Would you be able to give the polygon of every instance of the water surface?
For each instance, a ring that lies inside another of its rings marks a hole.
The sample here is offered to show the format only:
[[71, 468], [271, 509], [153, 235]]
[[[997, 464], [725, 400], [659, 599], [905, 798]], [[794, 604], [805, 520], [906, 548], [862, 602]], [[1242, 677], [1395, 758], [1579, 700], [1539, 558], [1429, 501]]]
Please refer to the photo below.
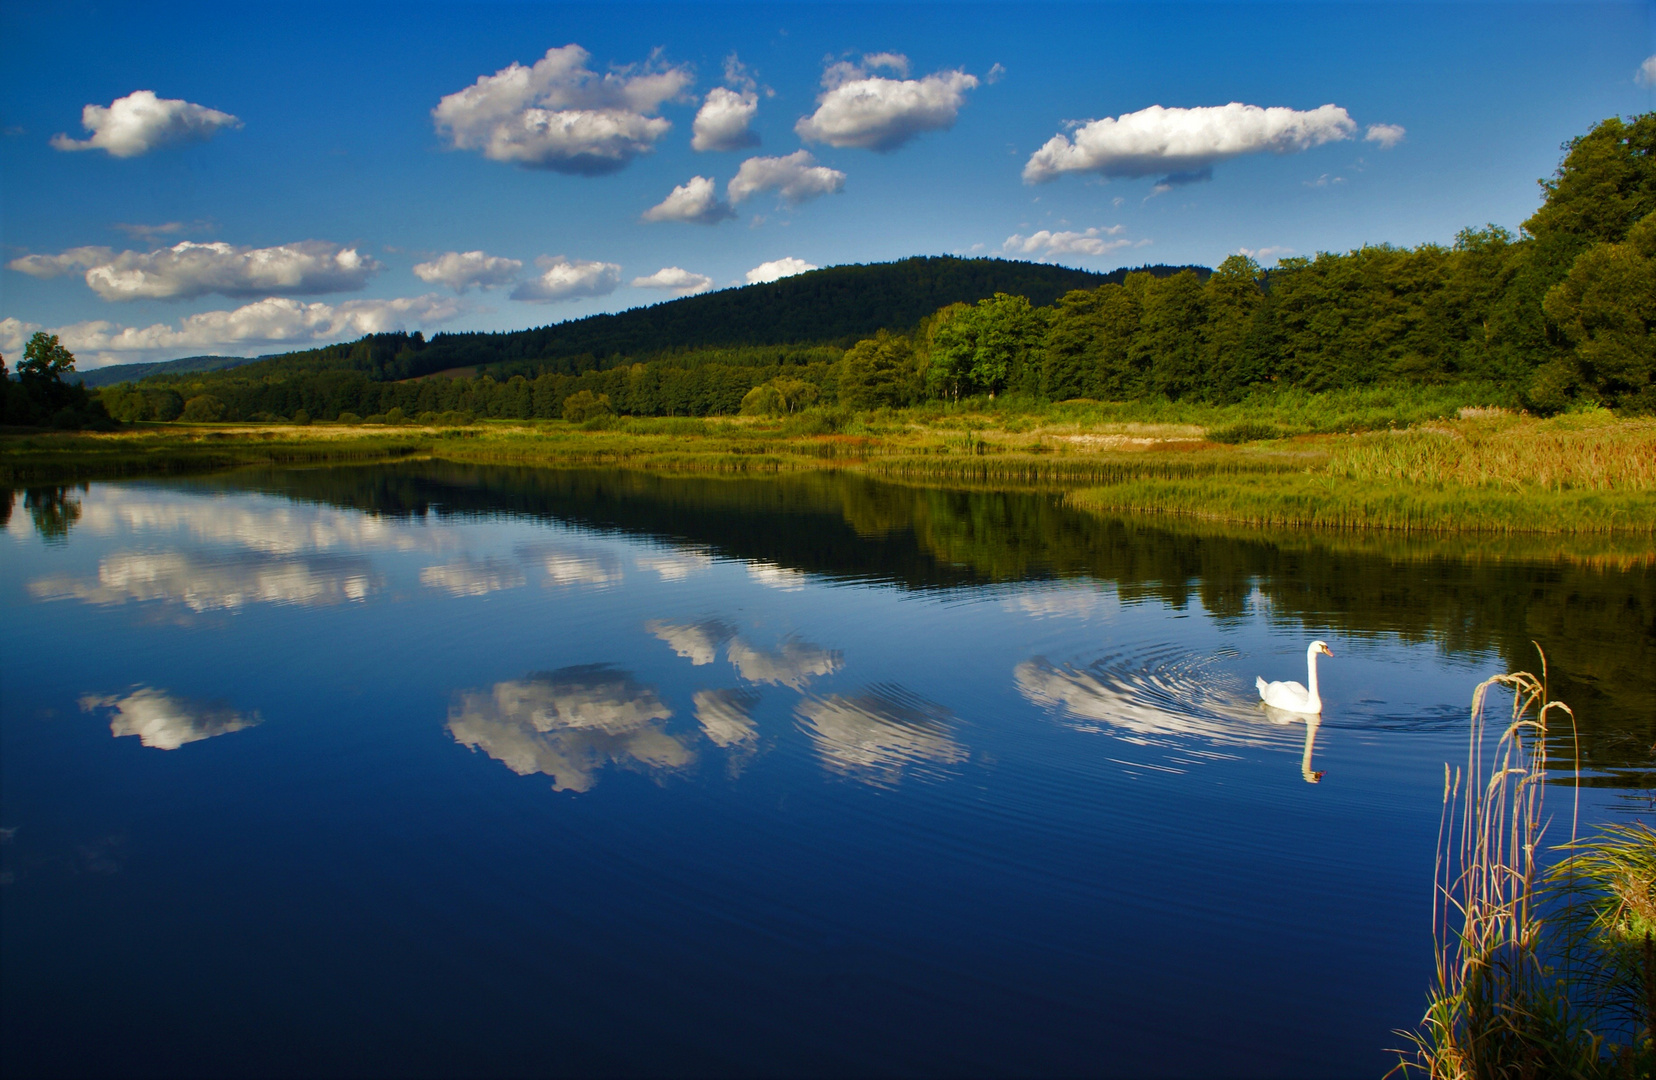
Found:
[[[237, 1075], [818, 1074], [1377, 1076], [1420, 1009], [1431, 966], [1429, 887], [1445, 761], [1462, 761], [1466, 700], [1484, 676], [1532, 662], [1531, 637], [1548, 646], [1555, 690], [1582, 712], [1589, 822], [1647, 814], [1656, 720], [1656, 590], [1650, 558], [1618, 551], [1568, 560], [1494, 546], [1205, 532], [1075, 515], [1049, 494], [912, 489], [839, 474], [743, 481], [418, 464], [35, 491], [18, 500], [0, 540], [0, 820], [3, 860], [0, 1056], [8, 1072]], [[1305, 644], [1327, 639], [1320, 725], [1265, 713], [1253, 677], [1305, 679]]]

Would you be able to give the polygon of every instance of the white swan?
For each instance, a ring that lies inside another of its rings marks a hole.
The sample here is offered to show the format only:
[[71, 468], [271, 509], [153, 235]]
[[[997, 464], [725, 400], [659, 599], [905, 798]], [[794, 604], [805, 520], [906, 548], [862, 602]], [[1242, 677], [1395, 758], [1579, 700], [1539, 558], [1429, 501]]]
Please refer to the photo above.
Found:
[[1325, 642], [1319, 640], [1311, 643], [1307, 649], [1308, 680], [1309, 688], [1296, 682], [1289, 681], [1268, 683], [1261, 677], [1256, 677], [1256, 684], [1261, 698], [1267, 705], [1290, 712], [1308, 715], [1320, 715], [1322, 705], [1319, 693], [1316, 660], [1319, 653], [1332, 657], [1333, 654]]

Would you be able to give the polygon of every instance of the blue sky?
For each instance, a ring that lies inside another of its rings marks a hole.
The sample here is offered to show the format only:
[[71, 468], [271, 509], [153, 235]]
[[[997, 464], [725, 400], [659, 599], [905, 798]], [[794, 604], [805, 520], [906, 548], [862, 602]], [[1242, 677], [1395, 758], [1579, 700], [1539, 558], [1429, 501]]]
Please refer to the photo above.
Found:
[[91, 5], [14, 0], [0, 8], [0, 261], [0, 349], [10, 361], [33, 328], [56, 330], [87, 366], [215, 352], [248, 356], [355, 337], [366, 329], [515, 329], [646, 304], [798, 268], [950, 252], [1041, 259], [1100, 270], [1149, 262], [1212, 264], [1241, 249], [1273, 258], [1378, 243], [1450, 242], [1459, 228], [1491, 221], [1514, 228], [1532, 211], [1564, 141], [1605, 117], [1655, 109], [1656, 4], [711, 5], [707, 4]]

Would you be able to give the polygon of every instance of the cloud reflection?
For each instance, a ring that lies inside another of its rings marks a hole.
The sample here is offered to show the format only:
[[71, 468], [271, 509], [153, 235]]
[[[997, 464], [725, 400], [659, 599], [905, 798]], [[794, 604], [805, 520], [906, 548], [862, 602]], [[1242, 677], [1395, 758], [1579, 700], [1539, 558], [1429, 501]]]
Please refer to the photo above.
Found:
[[1184, 660], [1125, 668], [1104, 659], [1086, 669], [1055, 665], [1041, 656], [1020, 663], [1014, 670], [1015, 685], [1028, 701], [1050, 710], [1079, 730], [1112, 734], [1128, 742], [1145, 745], [1169, 745], [1171, 740], [1194, 736], [1217, 744], [1260, 745], [1278, 741], [1255, 704], [1222, 689], [1217, 678], [1205, 674], [1199, 661]]
[[613, 553], [606, 551], [596, 553], [546, 545], [532, 545], [518, 548], [519, 556], [540, 566], [545, 576], [545, 584], [551, 587], [574, 586], [605, 587], [620, 581], [623, 577], [619, 560]]
[[224, 705], [192, 701], [146, 686], [140, 686], [123, 696], [84, 695], [79, 702], [83, 711], [110, 710], [112, 714], [110, 722], [111, 734], [116, 737], [136, 735], [144, 746], [172, 751], [184, 745], [258, 725], [262, 721], [258, 712], [240, 713]]
[[485, 752], [519, 775], [544, 774], [552, 778], [554, 790], [585, 792], [595, 785], [597, 772], [608, 763], [667, 771], [686, 767], [696, 759], [693, 750], [663, 728], [672, 713], [653, 688], [638, 683], [631, 674], [606, 665], [578, 666], [495, 684], [491, 689], [461, 692], [449, 713], [448, 729], [459, 744]]
[[736, 637], [730, 642], [727, 655], [741, 677], [751, 682], [785, 686], [802, 691], [811, 677], [829, 675], [843, 666], [843, 656], [839, 650], [825, 650], [815, 645], [792, 638], [786, 639], [774, 650], [761, 650]]
[[157, 600], [181, 604], [197, 612], [238, 609], [253, 602], [314, 606], [364, 600], [382, 582], [361, 558], [281, 558], [249, 553], [224, 557], [207, 557], [186, 552], [164, 553], [120, 553], [101, 559], [95, 581], [64, 576], [39, 579], [27, 585], [31, 595], [40, 600], [74, 599], [103, 606]]
[[644, 626], [649, 632], [669, 645], [678, 656], [689, 659], [695, 667], [715, 662], [719, 648], [734, 637], [735, 629], [720, 619], [711, 619], [692, 624], [670, 624], [660, 620], [652, 620]]
[[711, 556], [697, 552], [676, 552], [669, 554], [640, 555], [634, 560], [638, 570], [655, 573], [664, 581], [678, 581], [710, 568], [715, 562]]
[[517, 567], [491, 559], [478, 562], [467, 558], [443, 565], [426, 567], [420, 572], [421, 585], [445, 590], [455, 596], [478, 596], [497, 591], [519, 587], [525, 583], [525, 577]]
[[958, 764], [966, 760], [969, 752], [950, 735], [954, 719], [945, 709], [897, 687], [875, 687], [858, 696], [807, 697], [796, 708], [796, 715], [825, 767], [834, 772], [880, 786], [893, 786], [906, 774], [924, 774], [941, 766]]
[[363, 512], [305, 505], [251, 505], [239, 498], [187, 495], [116, 486], [96, 487], [84, 501], [82, 528], [104, 535], [129, 535], [146, 532], [187, 533], [198, 541], [233, 544], [272, 554], [287, 555], [340, 548], [351, 550], [410, 550], [433, 545], [442, 534], [437, 530], [413, 529], [402, 523]]
[[697, 691], [693, 698], [698, 722], [709, 739], [721, 748], [730, 748], [757, 740], [758, 731], [751, 714], [759, 699], [759, 695], [751, 691], [731, 689]]

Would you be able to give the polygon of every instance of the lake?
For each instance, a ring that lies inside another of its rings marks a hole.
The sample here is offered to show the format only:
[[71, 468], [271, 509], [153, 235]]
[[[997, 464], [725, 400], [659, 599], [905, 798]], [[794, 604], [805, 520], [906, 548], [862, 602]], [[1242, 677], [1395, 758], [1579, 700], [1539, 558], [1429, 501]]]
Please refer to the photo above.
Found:
[[[1467, 702], [1481, 678], [1535, 663], [1532, 638], [1548, 649], [1554, 691], [1580, 713], [1584, 823], [1650, 818], [1656, 761], [1656, 567], [1648, 554], [1585, 545], [1572, 557], [1519, 541], [1254, 533], [1075, 513], [1053, 492], [915, 488], [844, 474], [721, 479], [418, 463], [17, 491], [0, 542], [0, 854], [0, 1065], [10, 1074], [503, 1076], [532, 1074], [1380, 1076], [1422, 1010], [1432, 969], [1431, 880], [1446, 762], [1464, 762]], [[1305, 646], [1324, 639], [1321, 724], [1266, 715], [1253, 678], [1305, 680]], [[1552, 787], [1553, 840], [1568, 836], [1570, 789]]]

